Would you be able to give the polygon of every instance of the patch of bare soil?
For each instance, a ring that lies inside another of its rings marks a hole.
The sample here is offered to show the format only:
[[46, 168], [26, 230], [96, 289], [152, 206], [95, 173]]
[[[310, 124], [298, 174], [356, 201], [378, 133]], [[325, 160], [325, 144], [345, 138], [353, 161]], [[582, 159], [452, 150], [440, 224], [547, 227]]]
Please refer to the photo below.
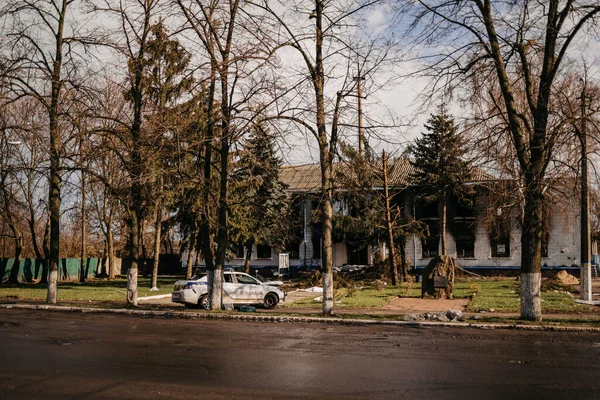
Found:
[[565, 271], [566, 270], [562, 270], [559, 272], [553, 277], [551, 279], [556, 281], [564, 285], [579, 284], [579, 279]]
[[384, 310], [403, 312], [413, 312], [417, 311], [422, 312], [437, 312], [449, 310], [456, 310], [465, 311], [470, 300], [466, 299], [432, 299], [410, 298], [396, 298], [379, 309]]

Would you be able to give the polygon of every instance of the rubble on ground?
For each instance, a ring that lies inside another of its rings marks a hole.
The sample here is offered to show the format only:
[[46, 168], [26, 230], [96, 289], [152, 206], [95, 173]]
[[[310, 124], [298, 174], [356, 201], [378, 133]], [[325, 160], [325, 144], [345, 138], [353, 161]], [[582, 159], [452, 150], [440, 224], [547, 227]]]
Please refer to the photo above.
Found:
[[409, 314], [405, 315], [404, 320], [407, 321], [433, 321], [446, 322], [463, 321], [466, 319], [462, 311], [458, 310], [448, 310], [441, 312], [430, 312], [419, 314]]

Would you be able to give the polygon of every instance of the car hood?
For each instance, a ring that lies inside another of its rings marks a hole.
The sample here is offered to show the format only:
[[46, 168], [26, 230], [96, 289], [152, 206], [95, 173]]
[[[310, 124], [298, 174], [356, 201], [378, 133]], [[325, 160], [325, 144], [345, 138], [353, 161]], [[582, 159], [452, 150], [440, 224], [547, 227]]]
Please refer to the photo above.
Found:
[[269, 280], [271, 281], [267, 281], [263, 282], [265, 285], [270, 286], [278, 287], [284, 284], [284, 282], [277, 280]]

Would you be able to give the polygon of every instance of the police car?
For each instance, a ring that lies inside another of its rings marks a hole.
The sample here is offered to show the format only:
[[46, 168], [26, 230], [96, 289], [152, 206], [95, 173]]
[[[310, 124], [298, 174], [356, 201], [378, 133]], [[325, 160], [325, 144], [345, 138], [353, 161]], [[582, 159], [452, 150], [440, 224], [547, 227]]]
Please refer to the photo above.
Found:
[[[274, 308], [277, 304], [285, 298], [285, 293], [277, 287], [266, 284], [247, 274], [233, 271], [223, 271], [223, 292], [224, 302], [229, 301], [234, 304], [241, 305], [253, 304], [254, 305], [262, 305], [266, 308], [270, 309]], [[198, 308], [208, 309], [210, 308], [208, 296], [208, 282], [206, 274], [201, 274], [194, 277], [190, 280], [181, 280], [175, 282], [172, 294], [172, 302], [181, 303], [191, 308]]]

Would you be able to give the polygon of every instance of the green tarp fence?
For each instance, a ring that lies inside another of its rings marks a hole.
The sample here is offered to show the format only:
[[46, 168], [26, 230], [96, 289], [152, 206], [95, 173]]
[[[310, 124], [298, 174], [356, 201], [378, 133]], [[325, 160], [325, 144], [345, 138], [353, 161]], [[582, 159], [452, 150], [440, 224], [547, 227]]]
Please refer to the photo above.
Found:
[[[17, 275], [18, 282], [23, 283], [36, 281], [41, 279], [43, 269], [42, 264], [39, 260], [32, 258], [21, 259], [16, 267], [14, 258], [0, 258], [0, 282], [4, 283], [8, 282], [13, 268], [18, 268]], [[65, 282], [68, 281], [78, 281], [81, 273], [81, 259], [77, 258], [62, 258], [59, 263], [59, 281]], [[89, 258], [85, 260], [84, 273], [86, 279], [95, 278], [100, 273], [99, 268], [101, 258]]]

